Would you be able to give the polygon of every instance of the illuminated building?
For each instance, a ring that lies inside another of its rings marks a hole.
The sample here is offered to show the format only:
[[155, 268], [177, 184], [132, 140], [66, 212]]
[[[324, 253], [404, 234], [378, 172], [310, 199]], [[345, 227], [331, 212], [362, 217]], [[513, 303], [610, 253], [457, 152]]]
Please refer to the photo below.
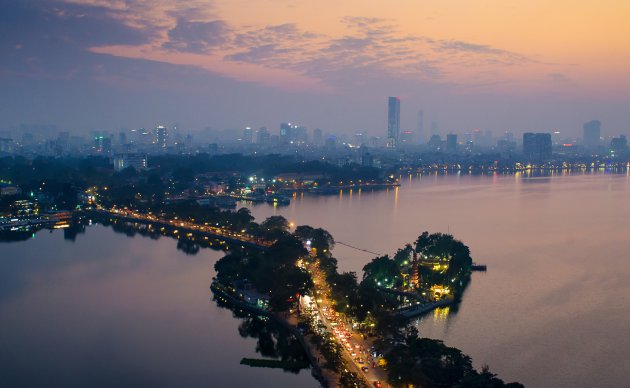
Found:
[[169, 135], [167, 127], [160, 125], [154, 129], [154, 144], [156, 144], [160, 149], [164, 149], [167, 147], [168, 135]]
[[[418, 260], [417, 253], [414, 249], [413, 251], [412, 270], [410, 281], [410, 288], [415, 289], [419, 288], [419, 275]], [[408, 246], [411, 247], [411, 245]]]
[[388, 118], [387, 141], [387, 146], [390, 148], [395, 148], [399, 140], [400, 128], [400, 99], [397, 97], [389, 97], [388, 102]]
[[253, 131], [251, 127], [250, 126], [246, 126], [243, 131], [242, 141], [245, 143], [252, 143], [253, 141]]
[[120, 171], [126, 169], [124, 168], [133, 167], [136, 171], [145, 170], [147, 167], [147, 155], [140, 153], [126, 153], [124, 154], [119, 154], [115, 155], [114, 160], [114, 167], [115, 171]]

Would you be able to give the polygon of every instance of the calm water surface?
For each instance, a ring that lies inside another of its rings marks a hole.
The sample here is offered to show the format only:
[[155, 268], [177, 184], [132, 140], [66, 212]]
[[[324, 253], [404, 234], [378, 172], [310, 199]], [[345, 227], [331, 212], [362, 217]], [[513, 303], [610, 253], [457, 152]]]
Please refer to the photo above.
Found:
[[[516, 176], [426, 176], [405, 180], [399, 189], [372, 193], [346, 192], [338, 196], [296, 198], [289, 207], [254, 206], [253, 213], [259, 218], [281, 213], [295, 223], [325, 227], [340, 241], [375, 252], [391, 254], [424, 231], [449, 231], [470, 246], [475, 261], [488, 265], [488, 273], [475, 273], [458, 311], [438, 312], [415, 322], [424, 336], [442, 339], [472, 356], [476, 365], [488, 364], [504, 380], [521, 382], [530, 387], [627, 387], [630, 374], [630, 198], [630, 179], [625, 175], [600, 174], [531, 178]], [[297, 374], [238, 365], [242, 357], [259, 357], [256, 340], [238, 335], [242, 320], [216, 305], [208, 288], [219, 252], [203, 249], [194, 257], [177, 250], [175, 239], [130, 238], [101, 226], [92, 226], [74, 242], [63, 240], [63, 232], [39, 232], [34, 240], [0, 244], [0, 386], [206, 386], [317, 387], [307, 370]], [[360, 271], [373, 255], [339, 245], [334, 250], [342, 270]]]
[[[400, 189], [373, 193], [345, 192], [341, 195], [324, 197], [298, 197], [287, 207], [254, 206], [253, 213], [258, 218], [280, 213], [294, 223], [320, 226], [330, 231], [337, 240], [375, 252], [392, 254], [406, 243], [411, 242], [423, 231], [452, 233], [470, 247], [474, 261], [488, 265], [488, 273], [475, 273], [457, 311], [439, 311], [416, 322], [422, 335], [440, 339], [470, 355], [477, 367], [486, 364], [505, 381], [518, 381], [529, 387], [629, 387], [630, 374], [630, 179], [628, 175], [591, 174], [527, 178], [520, 176], [440, 176], [404, 177]], [[374, 256], [338, 244], [334, 251], [342, 270], [361, 272], [362, 267]]]
[[243, 357], [259, 358], [256, 339], [240, 337], [239, 328], [243, 320], [232, 317], [232, 311], [216, 306], [209, 289], [214, 263], [223, 254], [204, 248], [195, 256], [188, 256], [176, 249], [176, 240], [165, 238], [154, 240], [140, 236], [130, 238], [102, 226], [92, 226], [74, 242], [64, 240], [62, 231], [38, 233], [35, 238], [25, 242], [0, 243], [0, 387], [234, 387], [238, 386], [275, 387], [318, 387], [317, 383], [306, 370], [297, 375], [273, 369], [248, 367], [238, 364]]

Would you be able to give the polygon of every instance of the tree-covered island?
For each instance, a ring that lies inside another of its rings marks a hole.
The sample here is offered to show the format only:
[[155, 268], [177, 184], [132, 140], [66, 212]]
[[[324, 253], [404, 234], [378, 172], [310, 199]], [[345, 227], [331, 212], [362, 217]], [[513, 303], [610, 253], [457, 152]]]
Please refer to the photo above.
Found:
[[480, 371], [475, 369], [470, 358], [457, 349], [449, 347], [438, 340], [420, 338], [416, 329], [408, 324], [409, 312], [425, 312], [439, 306], [458, 302], [470, 278], [472, 261], [468, 247], [448, 234], [423, 232], [415, 242], [399, 249], [393, 257], [385, 256], [377, 257], [364, 266], [360, 280], [354, 272], [338, 272], [336, 259], [330, 254], [335, 243], [331, 234], [320, 228], [299, 225], [291, 234], [288, 222], [282, 216], [274, 216], [261, 223], [260, 228], [275, 241], [267, 250], [243, 249], [229, 252], [215, 264], [216, 276], [213, 289], [220, 296], [229, 295], [241, 306], [296, 324], [314, 356], [323, 367], [328, 383], [351, 387], [360, 387], [387, 383], [396, 387], [519, 387], [518, 383], [505, 384], [485, 367]]

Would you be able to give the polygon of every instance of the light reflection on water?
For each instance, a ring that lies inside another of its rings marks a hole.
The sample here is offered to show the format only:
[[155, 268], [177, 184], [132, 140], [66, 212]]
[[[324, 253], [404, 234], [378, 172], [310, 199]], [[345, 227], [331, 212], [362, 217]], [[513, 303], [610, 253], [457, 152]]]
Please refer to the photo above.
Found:
[[[630, 319], [630, 239], [630, 177], [627, 173], [615, 174], [603, 170], [594, 172], [492, 174], [484, 176], [462, 174], [414, 176], [412, 180], [402, 179], [400, 190], [363, 191], [361, 196], [305, 196], [284, 207], [255, 206], [251, 211], [258, 218], [280, 213], [297, 225], [308, 224], [326, 228], [337, 240], [371, 251], [393, 254], [397, 249], [414, 240], [423, 231], [452, 233], [470, 247], [474, 261], [488, 265], [488, 273], [475, 272], [460, 305], [450, 309], [449, 313], [435, 312], [422, 318], [418, 328], [423, 335], [444, 340], [447, 345], [458, 347], [471, 356], [476, 366], [487, 364], [503, 379], [535, 387], [563, 387], [626, 386], [630, 361], [630, 336], [626, 335]], [[334, 251], [341, 270], [362, 272], [362, 267], [374, 256], [338, 244]]]

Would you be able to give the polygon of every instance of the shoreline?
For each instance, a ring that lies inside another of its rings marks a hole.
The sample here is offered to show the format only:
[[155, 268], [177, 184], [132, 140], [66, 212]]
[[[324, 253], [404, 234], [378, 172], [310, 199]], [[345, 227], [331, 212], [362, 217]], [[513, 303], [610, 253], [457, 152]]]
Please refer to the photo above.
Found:
[[262, 316], [272, 319], [286, 329], [298, 339], [309, 361], [312, 376], [325, 388], [332, 386], [331, 381], [336, 379], [332, 376], [324, 376], [331, 373], [333, 372], [326, 373], [323, 368], [319, 363], [320, 358], [313, 354], [315, 351], [296, 327], [287, 320], [270, 311], [261, 309], [239, 299], [221, 289], [223, 286], [218, 280], [214, 279], [209, 287], [211, 291], [222, 296], [235, 306], [242, 308]]

